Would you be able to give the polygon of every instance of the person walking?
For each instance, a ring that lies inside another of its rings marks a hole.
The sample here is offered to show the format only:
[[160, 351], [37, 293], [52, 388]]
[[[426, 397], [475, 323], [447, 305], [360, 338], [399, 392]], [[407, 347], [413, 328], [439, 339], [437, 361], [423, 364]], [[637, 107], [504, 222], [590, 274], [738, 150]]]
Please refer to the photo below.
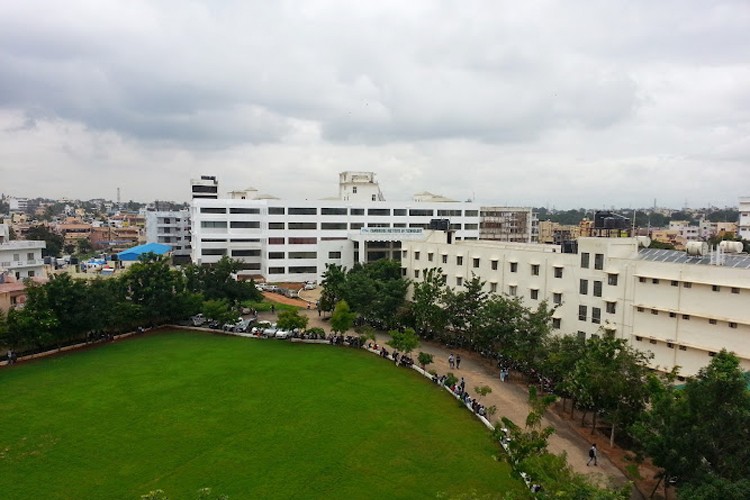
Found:
[[460, 365], [461, 359], [460, 355], [456, 355], [455, 362], [456, 369], [460, 369]]
[[589, 466], [592, 461], [594, 462], [594, 466], [597, 466], [598, 464], [597, 462], [598, 452], [596, 444], [594, 443], [589, 450], [589, 459], [586, 465]]
[[453, 369], [455, 365], [453, 352], [448, 356], [449, 368]]

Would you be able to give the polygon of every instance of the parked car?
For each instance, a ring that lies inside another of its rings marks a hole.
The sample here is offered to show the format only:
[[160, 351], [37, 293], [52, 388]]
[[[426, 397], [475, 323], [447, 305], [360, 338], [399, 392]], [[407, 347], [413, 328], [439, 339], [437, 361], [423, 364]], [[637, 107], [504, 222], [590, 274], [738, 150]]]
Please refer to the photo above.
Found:
[[191, 317], [191, 319], [192, 325], [197, 327], [205, 324], [207, 320], [203, 314], [198, 314], [196, 315]]
[[275, 335], [278, 330], [278, 329], [275, 323], [270, 325], [263, 329], [262, 334], [263, 335], [270, 338], [275, 336]]
[[312, 290], [318, 287], [315, 281], [306, 281], [304, 287], [305, 290]]
[[267, 321], [259, 321], [255, 326], [251, 328], [251, 333], [256, 334], [263, 334], [263, 331], [268, 328], [270, 328], [274, 325], [271, 322]]
[[289, 330], [281, 329], [277, 329], [274, 335], [275, 338], [284, 339], [290, 338], [292, 334]]

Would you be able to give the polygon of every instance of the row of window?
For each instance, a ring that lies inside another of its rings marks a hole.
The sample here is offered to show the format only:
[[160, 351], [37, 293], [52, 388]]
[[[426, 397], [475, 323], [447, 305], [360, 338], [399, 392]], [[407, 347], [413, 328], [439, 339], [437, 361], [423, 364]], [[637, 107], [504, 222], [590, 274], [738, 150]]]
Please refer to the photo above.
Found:
[[[598, 270], [602, 270], [604, 266], [604, 254], [596, 253], [594, 257], [594, 269]], [[580, 256], [581, 256], [581, 268], [585, 268], [588, 269], [590, 265], [590, 253], [586, 252], [582, 252]]]
[[[674, 349], [675, 345], [673, 342], [666, 341], [666, 345], [668, 349]], [[687, 346], [678, 344], [677, 346], [680, 351], [687, 351]], [[709, 357], [714, 357], [717, 353], [713, 351], [708, 351], [707, 353]], [[638, 342], [642, 342], [644, 337], [639, 336], [635, 336], [635, 340]], [[649, 343], [654, 345], [659, 342], [655, 339], [649, 339]], [[686, 379], [683, 377], [678, 377], [678, 380], [684, 381]]]
[[[653, 284], [660, 284], [661, 279], [657, 278], [653, 278], [639, 277], [639, 283], [646, 283], [650, 281]], [[732, 294], [740, 294], [740, 288], [736, 287], [729, 287]], [[712, 291], [716, 292], [720, 292], [722, 288], [720, 285], [711, 285]], [[693, 282], [682, 282], [683, 288], [692, 288]], [[676, 280], [670, 280], [670, 285], [674, 287], [678, 287], [680, 282]]]
[[[591, 307], [591, 322], [595, 324], [601, 324], [601, 316], [602, 310], [598, 307]], [[588, 321], [588, 306], [584, 305], [579, 305], [579, 309], [578, 316], [579, 321]], [[607, 301], [605, 310], [609, 314], [616, 314], [616, 302], [611, 302]]]
[[[718, 325], [718, 320], [710, 318], [707, 319], [708, 323], [714, 325]], [[688, 314], [681, 314], [681, 318], [688, 321], [691, 320], [691, 316]], [[650, 313], [657, 316], [661, 314], [659, 310], [655, 309], [650, 309]], [[737, 328], [738, 324], [735, 322], [728, 322], [728, 326], [731, 328]], [[673, 312], [668, 312], [669, 318], [677, 318], [677, 313]], [[637, 311], [642, 313], [645, 312], [645, 308], [638, 305]], [[663, 312], [667, 312], [665, 311], [660, 311]]]
[[268, 270], [269, 274], [283, 274], [287, 273], [287, 268], [289, 274], [306, 274], [317, 273], [317, 266], [290, 266], [286, 268], [282, 266], [275, 266], [273, 267], [269, 267]]
[[[390, 223], [370, 223], [354, 222], [350, 223], [344, 222], [322, 222], [320, 225], [320, 230], [358, 230], [365, 227], [376, 228], [418, 228], [425, 229], [429, 228], [429, 223], [395, 223], [391, 225]], [[232, 229], [260, 229], [260, 221], [224, 221], [201, 221], [201, 228], [218, 229], [225, 229], [228, 227]], [[268, 230], [318, 230], [318, 222], [268, 222]], [[472, 223], [465, 224], [451, 224], [451, 229], [458, 230], [478, 230], [478, 224]]]
[[[367, 216], [425, 216], [434, 217], [436, 212], [438, 217], [459, 217], [463, 215], [467, 217], [478, 217], [478, 210], [463, 210], [405, 209], [375, 208], [366, 209], [362, 208], [332, 207], [322, 207], [319, 215], [341, 215], [364, 216], [366, 211]], [[318, 215], [318, 207], [268, 207], [268, 215]], [[229, 207], [229, 214], [260, 214], [260, 208]], [[202, 207], [199, 212], [207, 214], [227, 214], [227, 207]]]

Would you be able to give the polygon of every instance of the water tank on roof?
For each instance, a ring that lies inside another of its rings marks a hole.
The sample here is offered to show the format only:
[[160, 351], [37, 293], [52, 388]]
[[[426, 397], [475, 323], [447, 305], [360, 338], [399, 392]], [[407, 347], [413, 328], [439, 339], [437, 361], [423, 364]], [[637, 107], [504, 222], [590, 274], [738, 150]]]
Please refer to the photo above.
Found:
[[687, 243], [686, 251], [688, 255], [693, 256], [702, 256], [707, 255], [708, 251], [708, 244], [705, 242], [691, 241]]
[[720, 249], [725, 253], [741, 253], [744, 248], [743, 243], [738, 241], [721, 241], [719, 244]]

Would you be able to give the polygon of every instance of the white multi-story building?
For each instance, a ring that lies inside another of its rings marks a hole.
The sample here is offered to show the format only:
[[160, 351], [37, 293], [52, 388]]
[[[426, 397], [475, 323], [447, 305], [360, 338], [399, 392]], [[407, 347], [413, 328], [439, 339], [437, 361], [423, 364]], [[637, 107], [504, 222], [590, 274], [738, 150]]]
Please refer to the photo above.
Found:
[[190, 258], [191, 250], [190, 211], [187, 209], [176, 211], [148, 211], [145, 213], [146, 221], [146, 243], [157, 243], [170, 245], [172, 248], [172, 255], [175, 259], [182, 257], [186, 259]]
[[6, 271], [12, 274], [18, 280], [37, 277], [42, 278], [46, 277], [44, 262], [42, 255], [42, 251], [46, 246], [45, 241], [19, 240], [9, 240], [9, 230], [7, 224], [0, 224], [0, 273]]
[[435, 220], [445, 220], [458, 239], [479, 239], [480, 205], [469, 202], [433, 202], [425, 201], [395, 202], [385, 201], [373, 174], [365, 172], [342, 172], [339, 181], [339, 199], [294, 201], [277, 199], [267, 195], [258, 195], [255, 189], [231, 192], [231, 198], [213, 199], [194, 199], [191, 208], [192, 232], [192, 262], [199, 264], [215, 263], [225, 255], [241, 261], [247, 272], [275, 282], [319, 280], [329, 262], [350, 268], [356, 262], [367, 262], [383, 258], [400, 259], [400, 242], [423, 238], [423, 231]]
[[746, 197], [741, 197], [739, 200], [739, 209], [740, 217], [738, 231], [741, 238], [746, 240], [750, 240], [750, 196]]
[[525, 306], [533, 308], [543, 300], [554, 306], [553, 323], [555, 331], [587, 337], [607, 331], [627, 340], [636, 348], [653, 353], [652, 367], [667, 371], [678, 365], [682, 376], [693, 375], [724, 347], [739, 355], [744, 369], [750, 370], [750, 258], [745, 254], [724, 255], [721, 259], [705, 254], [705, 247], [689, 253], [640, 247], [638, 238], [578, 238], [578, 253], [561, 253], [561, 246], [449, 240], [444, 232], [433, 232], [425, 240], [403, 242], [401, 262], [407, 277], [416, 281], [423, 279], [425, 269], [440, 267], [450, 287], [460, 287], [475, 274], [485, 281], [486, 291], [522, 298]]

